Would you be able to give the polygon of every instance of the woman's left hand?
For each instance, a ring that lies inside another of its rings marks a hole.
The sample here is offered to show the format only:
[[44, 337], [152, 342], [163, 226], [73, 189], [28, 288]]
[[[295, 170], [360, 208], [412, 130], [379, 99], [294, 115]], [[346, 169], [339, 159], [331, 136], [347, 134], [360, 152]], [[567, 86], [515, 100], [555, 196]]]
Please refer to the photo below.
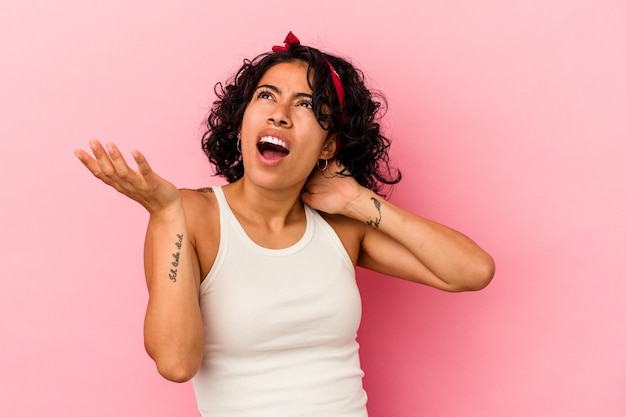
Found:
[[342, 214], [346, 215], [348, 213], [350, 204], [357, 200], [361, 194], [365, 189], [352, 177], [339, 160], [333, 160], [328, 162], [327, 168], [322, 171], [316, 168], [314, 173], [305, 185], [301, 194], [301, 198], [304, 203], [317, 210], [330, 214]]

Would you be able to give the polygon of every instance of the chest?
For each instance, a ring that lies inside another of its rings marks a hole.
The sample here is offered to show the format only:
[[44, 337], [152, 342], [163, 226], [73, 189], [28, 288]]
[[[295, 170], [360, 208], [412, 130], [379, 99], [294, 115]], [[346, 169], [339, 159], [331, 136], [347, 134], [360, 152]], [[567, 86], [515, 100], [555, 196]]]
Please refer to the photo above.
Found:
[[330, 343], [344, 343], [354, 339], [360, 321], [361, 311], [360, 295], [356, 284], [354, 266], [340, 241], [330, 228], [309, 233], [294, 246], [279, 250], [272, 250], [252, 244], [242, 231], [227, 229], [221, 238], [220, 251], [209, 274], [201, 286], [201, 308], [207, 325], [205, 332], [208, 341], [231, 352], [246, 351], [272, 351], [326, 345]]
[[[220, 236], [221, 238], [219, 212], [215, 212], [195, 221], [194, 243], [199, 262], [200, 272], [202, 279], [207, 276], [214, 264], [219, 248]], [[341, 216], [324, 216], [325, 220], [336, 234], [344, 249], [347, 253], [353, 265], [357, 264], [362, 236], [362, 226]], [[302, 238], [306, 227], [304, 223], [294, 227], [286, 234], [282, 236], [271, 236], [262, 228], [240, 223], [241, 228], [250, 239], [261, 247], [272, 248], [282, 248], [290, 246]]]

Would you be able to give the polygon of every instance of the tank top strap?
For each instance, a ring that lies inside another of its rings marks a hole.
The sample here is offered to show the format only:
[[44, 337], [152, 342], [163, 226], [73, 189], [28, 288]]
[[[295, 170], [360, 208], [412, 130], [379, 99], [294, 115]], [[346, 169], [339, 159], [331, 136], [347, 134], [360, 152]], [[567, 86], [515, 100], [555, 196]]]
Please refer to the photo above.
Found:
[[212, 186], [212, 188], [213, 192], [216, 197], [219, 209], [220, 209], [220, 218], [222, 217], [222, 213], [225, 212], [230, 212], [230, 209], [225, 198], [222, 186]]
[[234, 218], [234, 215], [228, 205], [221, 186], [212, 186], [213, 194], [215, 195], [218, 206], [219, 224], [219, 244], [217, 254], [212, 267], [204, 278], [201, 284], [201, 292], [208, 290], [212, 282], [215, 278], [225, 259], [224, 248], [228, 247], [230, 243], [230, 223], [229, 218]]

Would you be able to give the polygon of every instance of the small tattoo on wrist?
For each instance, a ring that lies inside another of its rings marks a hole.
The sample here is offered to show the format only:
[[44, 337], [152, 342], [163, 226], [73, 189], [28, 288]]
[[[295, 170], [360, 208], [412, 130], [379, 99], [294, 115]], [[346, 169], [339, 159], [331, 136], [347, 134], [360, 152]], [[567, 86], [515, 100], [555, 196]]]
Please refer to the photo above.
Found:
[[173, 260], [170, 264], [174, 267], [169, 271], [169, 278], [172, 282], [176, 282], [177, 280], [178, 267], [180, 258], [180, 251], [182, 247], [183, 234], [177, 234], [178, 239], [175, 243], [176, 248], [177, 246], [178, 251], [172, 254]]
[[366, 223], [370, 226], [375, 227], [373, 228], [378, 229], [381, 221], [382, 219], [381, 209], [381, 205], [379, 201], [376, 198], [372, 197], [371, 200], [373, 203], [378, 212], [378, 216], [373, 219], [368, 220]]

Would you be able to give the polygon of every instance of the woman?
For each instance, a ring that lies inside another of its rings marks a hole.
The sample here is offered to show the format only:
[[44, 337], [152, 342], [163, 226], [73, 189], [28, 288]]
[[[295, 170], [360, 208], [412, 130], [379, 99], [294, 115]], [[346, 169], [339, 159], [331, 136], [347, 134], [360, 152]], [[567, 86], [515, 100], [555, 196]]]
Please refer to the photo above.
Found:
[[150, 215], [145, 244], [145, 269], [149, 292], [144, 333], [146, 348], [163, 377], [173, 381], [193, 380], [199, 407], [204, 416], [367, 416], [356, 337], [362, 310], [354, 276], [355, 265], [448, 291], [478, 290], [487, 285], [495, 272], [492, 258], [464, 235], [401, 209], [384, 200], [375, 192], [400, 180], [387, 165], [388, 140], [380, 134], [376, 116], [379, 105], [365, 87], [361, 73], [345, 60], [302, 45], [291, 32], [283, 45], [246, 62], [227, 86], [219, 85], [202, 144], [206, 155], [229, 185], [198, 190], [180, 190], [154, 173], [141, 153], [132, 151], [139, 171], [130, 169], [115, 145], [89, 142], [95, 158], [78, 149], [75, 154], [96, 177], [144, 206]]

